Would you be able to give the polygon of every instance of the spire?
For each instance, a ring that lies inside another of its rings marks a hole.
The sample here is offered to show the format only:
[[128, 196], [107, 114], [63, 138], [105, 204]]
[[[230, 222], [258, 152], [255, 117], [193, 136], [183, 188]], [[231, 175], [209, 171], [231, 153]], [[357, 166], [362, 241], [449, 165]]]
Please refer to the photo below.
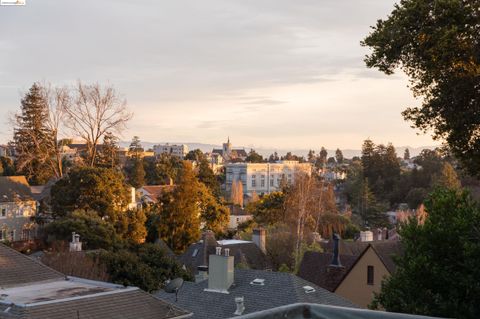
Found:
[[228, 135], [228, 138], [227, 143], [230, 144], [230, 140]]

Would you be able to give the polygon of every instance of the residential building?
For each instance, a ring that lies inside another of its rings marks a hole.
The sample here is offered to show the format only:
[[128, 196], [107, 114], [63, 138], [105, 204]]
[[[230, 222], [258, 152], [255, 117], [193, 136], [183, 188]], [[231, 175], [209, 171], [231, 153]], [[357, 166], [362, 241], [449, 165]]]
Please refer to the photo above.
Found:
[[[198, 267], [209, 267], [209, 261], [208, 256], [215, 253], [217, 247], [228, 248], [231, 256], [234, 258], [234, 265], [237, 266], [239, 265], [253, 269], [265, 270], [270, 268], [264, 247], [261, 246], [262, 241], [258, 240], [254, 241], [236, 240], [223, 240], [217, 241], [212, 231], [204, 232], [200, 241], [189, 246], [185, 252], [179, 258], [180, 263], [181, 263], [194, 274], [198, 274]], [[263, 245], [265, 241], [263, 237]], [[262, 234], [265, 237], [265, 233]]]
[[[219, 154], [222, 158], [222, 162], [234, 162], [245, 161], [248, 155], [245, 149], [237, 148], [233, 148], [229, 138], [228, 138], [227, 142], [222, 144], [222, 149], [213, 149], [211, 155], [214, 156], [214, 154]], [[219, 160], [216, 161], [219, 162]]]
[[[217, 247], [215, 254], [209, 255], [208, 275], [203, 268], [204, 280], [200, 280], [194, 283], [186, 281], [178, 292], [176, 305], [193, 313], [193, 319], [227, 318], [296, 303], [312, 303], [355, 308], [356, 305], [342, 297], [330, 292], [291, 273], [277, 272], [234, 268], [234, 257], [228, 247]], [[175, 294], [160, 291], [155, 295], [169, 302], [175, 302]]]
[[17, 241], [34, 239], [36, 235], [36, 226], [32, 219], [35, 215], [37, 206], [30, 188], [30, 186], [24, 176], [0, 176], [0, 241]]
[[323, 245], [325, 252], [305, 252], [298, 274], [299, 276], [343, 297], [360, 306], [366, 308], [372, 300], [374, 293], [378, 293], [381, 288], [381, 283], [383, 279], [391, 275], [395, 270], [394, 256], [401, 254], [402, 250], [399, 241], [379, 241], [346, 243], [341, 241], [337, 238], [329, 245]]
[[312, 168], [311, 163], [300, 163], [297, 161], [280, 161], [276, 163], [231, 163], [226, 165], [226, 183], [225, 187], [227, 192], [231, 192], [233, 183], [240, 181], [242, 183], [244, 195], [250, 198], [254, 192], [260, 195], [263, 194], [268, 194], [280, 190], [282, 186], [282, 183], [292, 184], [294, 182], [296, 174], [301, 173], [311, 174]]
[[168, 192], [172, 191], [175, 187], [172, 182], [168, 185], [146, 185], [136, 190], [140, 200], [140, 203], [149, 204], [153, 204], [157, 203], [159, 198], [166, 192]]
[[155, 154], [155, 156], [159, 156], [163, 154], [167, 154], [170, 155], [175, 156], [182, 159], [188, 154], [189, 150], [187, 145], [181, 144], [171, 144], [168, 143], [164, 144], [154, 145], [153, 149]]
[[228, 228], [234, 230], [236, 230], [239, 224], [246, 222], [254, 218], [253, 217], [253, 216], [247, 212], [244, 208], [236, 205], [229, 205], [230, 214], [230, 218]]
[[177, 306], [164, 301], [137, 288], [67, 276], [32, 259], [0, 243], [0, 257], [2, 268], [0, 275], [0, 284], [2, 291], [0, 302], [0, 319], [53, 319], [76, 318], [105, 319], [122, 318], [126, 319], [147, 318], [177, 319], [191, 316], [191, 314]]

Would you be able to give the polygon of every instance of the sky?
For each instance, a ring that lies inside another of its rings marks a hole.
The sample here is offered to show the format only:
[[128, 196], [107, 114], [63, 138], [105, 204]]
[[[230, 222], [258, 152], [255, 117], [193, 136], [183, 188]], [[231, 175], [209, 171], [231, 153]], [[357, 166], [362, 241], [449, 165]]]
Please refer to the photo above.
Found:
[[121, 138], [128, 141], [134, 134], [149, 142], [196, 142], [220, 144], [229, 136], [234, 145], [253, 147], [303, 148], [358, 149], [364, 139], [370, 138], [379, 143], [391, 142], [398, 146], [426, 146], [435, 144], [428, 135], [418, 135], [402, 117], [401, 113], [406, 107], [419, 105], [422, 101], [414, 99], [408, 87], [408, 79], [400, 72], [390, 77], [366, 68], [363, 59], [369, 50], [360, 46], [360, 42], [370, 31], [376, 20], [387, 16], [396, 1], [389, 0], [136, 0], [68, 1], [62, 0], [27, 0], [25, 6], [0, 6], [0, 143], [10, 139], [12, 130], [7, 121], [8, 116], [18, 111], [21, 96], [36, 81], [45, 81], [60, 86], [73, 85], [78, 81], [113, 85], [126, 100], [134, 116]]

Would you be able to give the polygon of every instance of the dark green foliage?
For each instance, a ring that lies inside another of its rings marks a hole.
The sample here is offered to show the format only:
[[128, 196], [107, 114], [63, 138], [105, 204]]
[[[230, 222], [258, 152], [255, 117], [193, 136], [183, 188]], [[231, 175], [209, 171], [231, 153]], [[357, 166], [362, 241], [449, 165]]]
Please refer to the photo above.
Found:
[[412, 219], [400, 228], [400, 232], [404, 252], [402, 256], [396, 259], [397, 271], [383, 283], [381, 293], [376, 296], [373, 305], [382, 307], [389, 311], [455, 318], [478, 318], [480, 314], [480, 288], [479, 284], [480, 270], [478, 266], [480, 259], [480, 209], [477, 203], [472, 200], [469, 194], [453, 190], [437, 189], [424, 204], [428, 215], [424, 224], [420, 224], [416, 219]]
[[44, 231], [48, 241], [60, 240], [65, 241], [71, 241], [73, 231], [79, 234], [84, 249], [97, 249], [101, 248], [106, 249], [110, 249], [120, 240], [116, 234], [113, 225], [105, 221], [94, 211], [88, 211], [76, 210], [67, 217], [60, 218], [45, 225]]
[[337, 149], [335, 153], [335, 157], [336, 161], [338, 164], [342, 164], [344, 160], [344, 158], [343, 154], [341, 150], [337, 148]]
[[203, 161], [201, 160], [206, 159], [204, 154], [203, 153], [200, 149], [194, 149], [196, 150], [189, 151], [185, 157], [184, 159], [198, 162]]
[[411, 79], [413, 93], [424, 98], [422, 106], [405, 109], [403, 116], [421, 130], [433, 132], [435, 138], [447, 141], [453, 153], [473, 175], [480, 175], [480, 136], [478, 132], [480, 102], [480, 2], [468, 0], [446, 0], [442, 1], [402, 0], [394, 9], [386, 20], [378, 20], [371, 34], [361, 43], [371, 48], [372, 52], [365, 60], [368, 67], [374, 67], [387, 74], [392, 74], [399, 66]]
[[197, 176], [200, 182], [202, 182], [210, 191], [213, 194], [218, 198], [220, 198], [221, 192], [221, 188], [219, 180], [211, 168], [210, 165], [206, 159], [201, 159], [199, 163], [198, 164], [198, 174]]
[[424, 188], [413, 188], [409, 190], [405, 199], [409, 207], [414, 209], [419, 207], [423, 202], [426, 198], [428, 194], [427, 190]]
[[245, 161], [251, 163], [260, 163], [264, 162], [263, 156], [259, 154], [253, 149], [251, 149]]
[[119, 164], [118, 149], [119, 151], [118, 142], [118, 138], [110, 132], [106, 132], [103, 138], [103, 144], [99, 152], [98, 156], [96, 160], [96, 166], [100, 167], [111, 168], [115, 168]]
[[139, 159], [141, 154], [142, 153], [144, 152], [143, 145], [142, 147], [141, 142], [138, 136], [134, 136], [131, 143], [129, 147], [129, 152], [133, 158]]
[[275, 224], [285, 222], [287, 218], [286, 213], [286, 204], [285, 202], [286, 198], [284, 193], [280, 192], [274, 192], [264, 196], [258, 201], [249, 203], [246, 208], [249, 213], [252, 214], [256, 223], [266, 226]]
[[40, 84], [34, 83], [30, 89], [21, 100], [21, 113], [15, 116], [14, 143], [16, 151], [16, 165], [17, 169], [21, 174], [25, 175], [31, 184], [36, 185], [40, 185], [46, 183], [53, 173], [47, 162], [48, 158], [53, 156], [52, 149], [50, 148], [52, 139], [52, 132], [48, 129], [46, 125], [48, 121], [48, 103]]
[[70, 171], [69, 174], [57, 182], [51, 189], [51, 204], [53, 212], [56, 216], [65, 216], [77, 209], [92, 210], [96, 211], [101, 217], [105, 217], [114, 222], [116, 221], [118, 212], [126, 209], [129, 199], [129, 193], [121, 173], [110, 169], [102, 168], [85, 167], [81, 168], [76, 168]]
[[136, 286], [148, 292], [152, 292], [163, 287], [166, 280], [180, 277], [186, 280], [192, 280], [191, 276], [185, 271], [177, 261], [170, 256], [159, 246], [155, 244], [141, 244], [143, 245], [133, 246], [131, 250], [107, 251], [101, 252], [98, 257], [102, 263], [106, 265], [110, 277], [113, 282], [129, 286]]
[[129, 184], [135, 188], [139, 188], [145, 185], [145, 179], [146, 173], [144, 167], [144, 162], [141, 158], [134, 157], [129, 161], [128, 168], [126, 168], [128, 179]]
[[182, 160], [177, 157], [166, 154], [161, 154], [158, 158], [154, 159], [148, 159], [144, 158], [145, 176], [147, 185], [160, 185], [169, 184], [170, 181], [176, 182], [178, 177], [181, 173], [183, 167]]
[[0, 171], [0, 175], [7, 176], [11, 176], [15, 175], [15, 167], [13, 162], [10, 158], [6, 157], [0, 157], [0, 167], [1, 167]]

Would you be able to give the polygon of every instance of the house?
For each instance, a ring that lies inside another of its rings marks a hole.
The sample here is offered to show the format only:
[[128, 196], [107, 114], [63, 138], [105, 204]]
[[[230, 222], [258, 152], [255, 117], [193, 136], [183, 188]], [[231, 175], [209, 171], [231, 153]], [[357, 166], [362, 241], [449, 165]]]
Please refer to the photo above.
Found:
[[333, 242], [323, 246], [325, 252], [306, 252], [301, 263], [298, 275], [302, 278], [312, 282], [351, 301], [356, 304], [366, 308], [372, 300], [373, 294], [380, 291], [382, 280], [392, 274], [395, 270], [394, 256], [401, 254], [401, 247], [399, 241], [386, 241], [356, 242], [348, 243], [340, 241], [335, 234]]
[[30, 188], [30, 186], [24, 176], [0, 176], [0, 241], [17, 241], [34, 239], [36, 235], [36, 228], [35, 224], [32, 220], [36, 213], [37, 205]]
[[167, 185], [146, 185], [138, 189], [137, 192], [138, 195], [141, 203], [149, 204], [153, 204], [157, 203], [160, 197], [166, 192], [171, 192], [175, 187], [172, 182], [171, 184]]
[[161, 318], [165, 319], [184, 318], [191, 316], [189, 312], [145, 292], [136, 287], [129, 287], [109, 283], [66, 276], [0, 243], [0, 261], [2, 268], [0, 275], [0, 284], [2, 291], [0, 302], [0, 319], [53, 319], [76, 318], [106, 319], [121, 318], [129, 319], [144, 318]]
[[252, 219], [253, 219], [253, 216], [247, 212], [244, 208], [236, 205], [230, 205], [228, 206], [230, 213], [230, 218], [228, 228], [232, 230], [236, 230], [239, 224], [243, 223]]
[[208, 274], [204, 271], [205, 279], [197, 282], [185, 282], [178, 292], [177, 301], [175, 295], [160, 290], [156, 295], [161, 298], [177, 305], [193, 313], [192, 319], [216, 318], [230, 318], [236, 315], [246, 314], [300, 302], [348, 307], [357, 307], [353, 303], [314, 284], [300, 278], [293, 274], [249, 269], [239, 269], [234, 267], [234, 257], [230, 253], [230, 249], [226, 247], [217, 247], [215, 253], [209, 256]]
[[254, 241], [234, 240], [223, 240], [217, 241], [212, 231], [204, 232], [200, 241], [189, 246], [185, 252], [179, 257], [179, 261], [189, 270], [194, 274], [198, 273], [199, 267], [208, 267], [208, 256], [215, 253], [217, 247], [228, 248], [231, 256], [234, 258], [234, 265], [246, 267], [254, 269], [264, 270], [270, 268], [269, 262], [265, 253], [265, 232], [261, 233], [257, 230], [258, 236], [254, 236]]
[[276, 163], [230, 163], [226, 165], [226, 182], [225, 187], [227, 192], [231, 192], [234, 183], [241, 183], [244, 194], [247, 198], [252, 196], [253, 193], [260, 194], [268, 194], [280, 190], [284, 182], [290, 184], [294, 183], [295, 177], [297, 173], [302, 172], [310, 175], [312, 171], [312, 163], [300, 163], [297, 161], [280, 161]]

